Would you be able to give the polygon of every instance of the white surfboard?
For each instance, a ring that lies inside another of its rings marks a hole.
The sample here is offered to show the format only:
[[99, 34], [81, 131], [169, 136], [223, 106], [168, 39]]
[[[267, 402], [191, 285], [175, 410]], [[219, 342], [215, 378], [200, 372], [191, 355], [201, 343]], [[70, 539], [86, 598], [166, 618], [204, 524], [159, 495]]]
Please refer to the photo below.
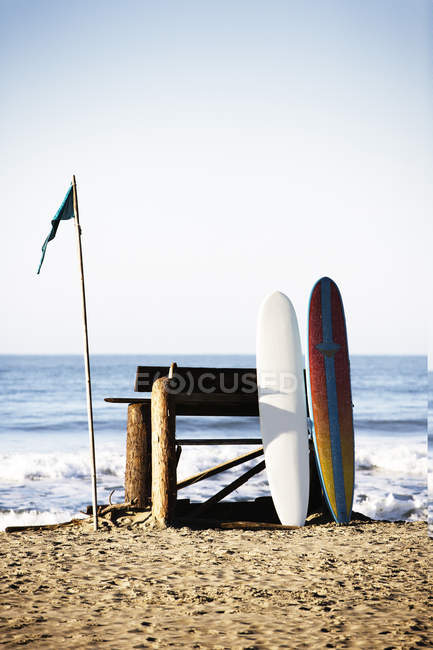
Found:
[[295, 310], [290, 300], [281, 292], [274, 292], [263, 301], [260, 309], [258, 321], [256, 354], [257, 360], [257, 380], [261, 431], [263, 440], [267, 475], [274, 504], [281, 524], [303, 526], [307, 515], [309, 492], [309, 454], [305, 389], [303, 373], [303, 360], [298, 325]]

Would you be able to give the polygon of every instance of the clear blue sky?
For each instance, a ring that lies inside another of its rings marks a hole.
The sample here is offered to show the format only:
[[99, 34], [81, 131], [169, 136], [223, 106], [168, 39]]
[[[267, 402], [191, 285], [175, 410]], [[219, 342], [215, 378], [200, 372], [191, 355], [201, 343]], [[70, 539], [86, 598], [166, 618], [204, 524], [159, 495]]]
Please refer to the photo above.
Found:
[[0, 195], [3, 235], [1, 262], [3, 310], [0, 353], [82, 352], [81, 315], [75, 236], [72, 222], [61, 223], [56, 239], [50, 243], [41, 276], [35, 276], [42, 243], [74, 172], [77, 176], [86, 270], [91, 351], [111, 353], [254, 352], [257, 310], [264, 295], [276, 289], [287, 293], [295, 305], [304, 338], [309, 293], [316, 279], [327, 274], [339, 284], [345, 302], [351, 353], [426, 353], [432, 233], [432, 3], [426, 0], [173, 2], [0, 0], [1, 101], [0, 112], [2, 145]]

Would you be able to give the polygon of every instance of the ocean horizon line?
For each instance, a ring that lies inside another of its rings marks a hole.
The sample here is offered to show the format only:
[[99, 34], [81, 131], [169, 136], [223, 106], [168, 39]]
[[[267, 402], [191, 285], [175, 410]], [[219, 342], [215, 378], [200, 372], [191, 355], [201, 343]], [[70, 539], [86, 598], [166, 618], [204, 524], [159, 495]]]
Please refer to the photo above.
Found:
[[[200, 352], [135, 352], [90, 352], [90, 356], [115, 356], [130, 357], [143, 356], [166, 357], [172, 356], [185, 357], [248, 357], [255, 356], [255, 352]], [[0, 352], [0, 357], [83, 357], [83, 352], [53, 352], [55, 353], [45, 352], [41, 353], [37, 352]], [[400, 353], [350, 353], [350, 357], [380, 357], [389, 358], [398, 357], [427, 358], [429, 353], [421, 354], [398, 352]]]

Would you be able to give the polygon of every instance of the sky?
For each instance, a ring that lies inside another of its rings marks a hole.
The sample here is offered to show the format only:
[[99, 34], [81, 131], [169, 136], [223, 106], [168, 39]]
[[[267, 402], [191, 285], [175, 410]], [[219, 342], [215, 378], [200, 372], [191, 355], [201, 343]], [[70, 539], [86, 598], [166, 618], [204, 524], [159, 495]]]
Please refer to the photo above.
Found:
[[81, 299], [74, 222], [61, 222], [55, 241], [50, 242], [40, 276], [36, 275], [42, 244], [74, 173], [77, 179], [85, 268], [91, 353], [254, 353], [258, 307], [265, 296], [277, 289], [287, 294], [296, 308], [304, 350], [309, 296], [314, 283], [325, 274], [336, 280], [344, 301], [351, 354], [427, 354], [432, 237], [432, 47], [433, 3], [426, 0], [276, 1], [125, 1], [0, 0], [0, 101], [1, 155], [0, 202], [3, 233], [1, 263], [3, 317], [0, 326], [0, 353], [82, 353]]

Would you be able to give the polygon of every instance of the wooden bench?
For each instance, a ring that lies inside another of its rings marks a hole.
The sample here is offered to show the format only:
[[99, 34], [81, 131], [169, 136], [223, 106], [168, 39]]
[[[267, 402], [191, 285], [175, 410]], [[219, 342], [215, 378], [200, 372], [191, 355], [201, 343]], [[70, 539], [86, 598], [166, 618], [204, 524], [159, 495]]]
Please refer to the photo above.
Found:
[[[255, 368], [228, 368], [182, 367], [175, 367], [172, 378], [173, 392], [176, 396], [177, 414], [187, 416], [193, 415], [202, 416], [258, 416], [257, 381]], [[170, 366], [137, 366], [134, 392], [151, 393], [154, 383], [158, 378], [167, 377], [170, 370]], [[105, 401], [116, 403], [132, 403], [148, 405], [149, 398], [106, 398]]]
[[[125, 501], [135, 500], [136, 505], [143, 508], [152, 503], [153, 517], [163, 525], [172, 521], [178, 491], [187, 486], [253, 459], [263, 454], [262, 438], [248, 438], [176, 439], [176, 416], [218, 416], [259, 417], [256, 369], [249, 368], [178, 367], [174, 364], [170, 366], [137, 366], [134, 391], [140, 393], [152, 393], [152, 397], [105, 397], [106, 402], [128, 404], [125, 485]], [[255, 450], [197, 474], [177, 484], [176, 479], [176, 469], [183, 445], [204, 445], [260, 445]], [[196, 509], [200, 517], [208, 509], [263, 469], [266, 465], [262, 461]]]

